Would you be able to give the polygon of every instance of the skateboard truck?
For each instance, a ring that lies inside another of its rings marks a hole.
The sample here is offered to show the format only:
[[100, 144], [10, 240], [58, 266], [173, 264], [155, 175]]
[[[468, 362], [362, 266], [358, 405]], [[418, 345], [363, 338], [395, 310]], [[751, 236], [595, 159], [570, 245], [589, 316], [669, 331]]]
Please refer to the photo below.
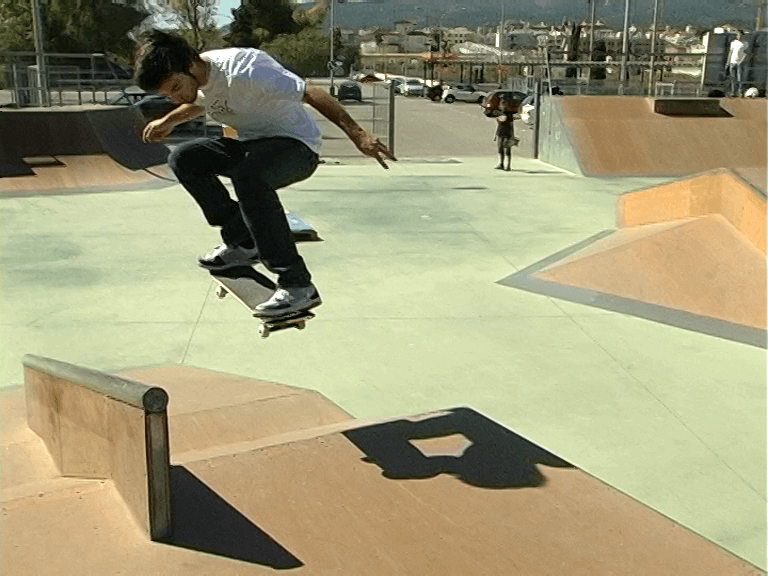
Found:
[[257, 271], [252, 267], [240, 267], [211, 274], [217, 285], [216, 290], [217, 297], [221, 299], [230, 294], [250, 311], [251, 315], [261, 322], [258, 331], [262, 339], [266, 339], [271, 333], [291, 328], [302, 330], [306, 327], [306, 322], [314, 318], [315, 314], [308, 310], [296, 312], [277, 317], [258, 316], [255, 312], [256, 307], [270, 297], [276, 288], [275, 284], [265, 276]]
[[307, 321], [315, 317], [312, 312], [304, 311], [290, 315], [274, 318], [269, 318], [253, 316], [261, 321], [258, 331], [260, 336], [264, 339], [268, 337], [270, 333], [275, 332], [289, 328], [295, 328], [299, 330], [305, 329]]

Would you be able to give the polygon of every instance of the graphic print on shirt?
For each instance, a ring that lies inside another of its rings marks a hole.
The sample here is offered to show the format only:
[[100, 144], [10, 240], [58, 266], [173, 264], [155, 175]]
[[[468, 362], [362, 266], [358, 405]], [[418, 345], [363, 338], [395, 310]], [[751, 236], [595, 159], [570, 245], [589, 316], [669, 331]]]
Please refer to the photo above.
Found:
[[235, 114], [234, 110], [229, 107], [227, 100], [219, 100], [217, 99], [208, 106], [209, 114], [214, 119], [221, 121], [220, 119], [226, 116], [230, 116]]

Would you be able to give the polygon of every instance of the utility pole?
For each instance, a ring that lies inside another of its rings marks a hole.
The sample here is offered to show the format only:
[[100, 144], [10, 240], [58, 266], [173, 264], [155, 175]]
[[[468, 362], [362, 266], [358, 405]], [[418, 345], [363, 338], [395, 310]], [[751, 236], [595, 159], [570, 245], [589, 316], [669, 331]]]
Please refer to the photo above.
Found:
[[498, 42], [499, 53], [498, 56], [498, 81], [499, 87], [501, 87], [502, 63], [502, 52], [504, 45], [503, 39], [504, 37], [504, 0], [501, 0], [501, 17], [499, 29]]
[[756, 19], [755, 30], [761, 30], [766, 27], [766, 22], [765, 22], [768, 9], [768, 2], [765, 0], [755, 0], [756, 8]]
[[629, 47], [629, 20], [631, 0], [625, 0], [625, 10], [622, 43], [622, 52], [620, 72], [621, 76], [620, 78], [619, 89], [620, 95], [623, 95], [625, 86], [626, 78], [627, 66]]
[[335, 6], [336, 0], [330, 0], [331, 7], [330, 12], [330, 25], [331, 31], [330, 38], [331, 36], [330, 47], [330, 60], [328, 65], [330, 72], [330, 95], [335, 96], [334, 74], [335, 62], [335, 41], [336, 37], [335, 32]]
[[659, 0], [654, 0], [654, 8], [652, 29], [651, 46], [650, 70], [649, 87], [648, 85], [649, 96], [653, 96], [655, 81], [656, 46], [657, 33]]
[[47, 87], [47, 82], [48, 76], [44, 48], [45, 41], [44, 36], [44, 31], [40, 6], [40, 0], [32, 0], [33, 31], [36, 56], [38, 103], [42, 106], [49, 106], [49, 95]]
[[593, 59], [594, 49], [594, 32], [596, 17], [596, 6], [597, 0], [589, 0], [591, 7], [590, 27], [589, 50], [589, 56], [590, 63]]

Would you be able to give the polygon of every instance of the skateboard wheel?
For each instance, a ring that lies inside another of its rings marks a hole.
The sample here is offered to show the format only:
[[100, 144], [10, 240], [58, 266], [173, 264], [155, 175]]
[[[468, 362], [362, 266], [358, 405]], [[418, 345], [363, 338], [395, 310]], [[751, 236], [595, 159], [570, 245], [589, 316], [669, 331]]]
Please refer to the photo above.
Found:
[[306, 328], [306, 322], [301, 322], [296, 325], [296, 326], [298, 330], [302, 330]]
[[269, 336], [270, 332], [269, 328], [265, 325], [261, 325], [259, 328], [259, 333], [261, 337], [261, 338], [265, 339]]
[[216, 290], [216, 294], [219, 299], [223, 299], [228, 293], [228, 292], [223, 286], [219, 286]]

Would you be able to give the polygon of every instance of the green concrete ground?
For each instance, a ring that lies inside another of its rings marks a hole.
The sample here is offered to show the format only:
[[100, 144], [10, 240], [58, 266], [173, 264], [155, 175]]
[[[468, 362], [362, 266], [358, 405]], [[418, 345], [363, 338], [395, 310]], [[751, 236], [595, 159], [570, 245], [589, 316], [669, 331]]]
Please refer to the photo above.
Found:
[[315, 389], [357, 417], [389, 417], [463, 405], [472, 407], [755, 564], [766, 569], [766, 356], [764, 350], [635, 318], [504, 287], [496, 281], [614, 225], [614, 196], [659, 182], [651, 179], [594, 180], [574, 176], [533, 160], [515, 159], [512, 174], [491, 170], [495, 157], [433, 163], [403, 160], [386, 173], [372, 161], [322, 166], [313, 178], [281, 193], [287, 208], [299, 212], [317, 228], [324, 241], [300, 245], [325, 302], [305, 331], [281, 333], [260, 341], [256, 323], [234, 299], [217, 300], [210, 277], [196, 266], [195, 257], [218, 243], [217, 233], [204, 223], [195, 205], [178, 186], [151, 191], [72, 195], [0, 200], [3, 325], [0, 385], [22, 383], [21, 355], [32, 353], [103, 370], [180, 363]]

